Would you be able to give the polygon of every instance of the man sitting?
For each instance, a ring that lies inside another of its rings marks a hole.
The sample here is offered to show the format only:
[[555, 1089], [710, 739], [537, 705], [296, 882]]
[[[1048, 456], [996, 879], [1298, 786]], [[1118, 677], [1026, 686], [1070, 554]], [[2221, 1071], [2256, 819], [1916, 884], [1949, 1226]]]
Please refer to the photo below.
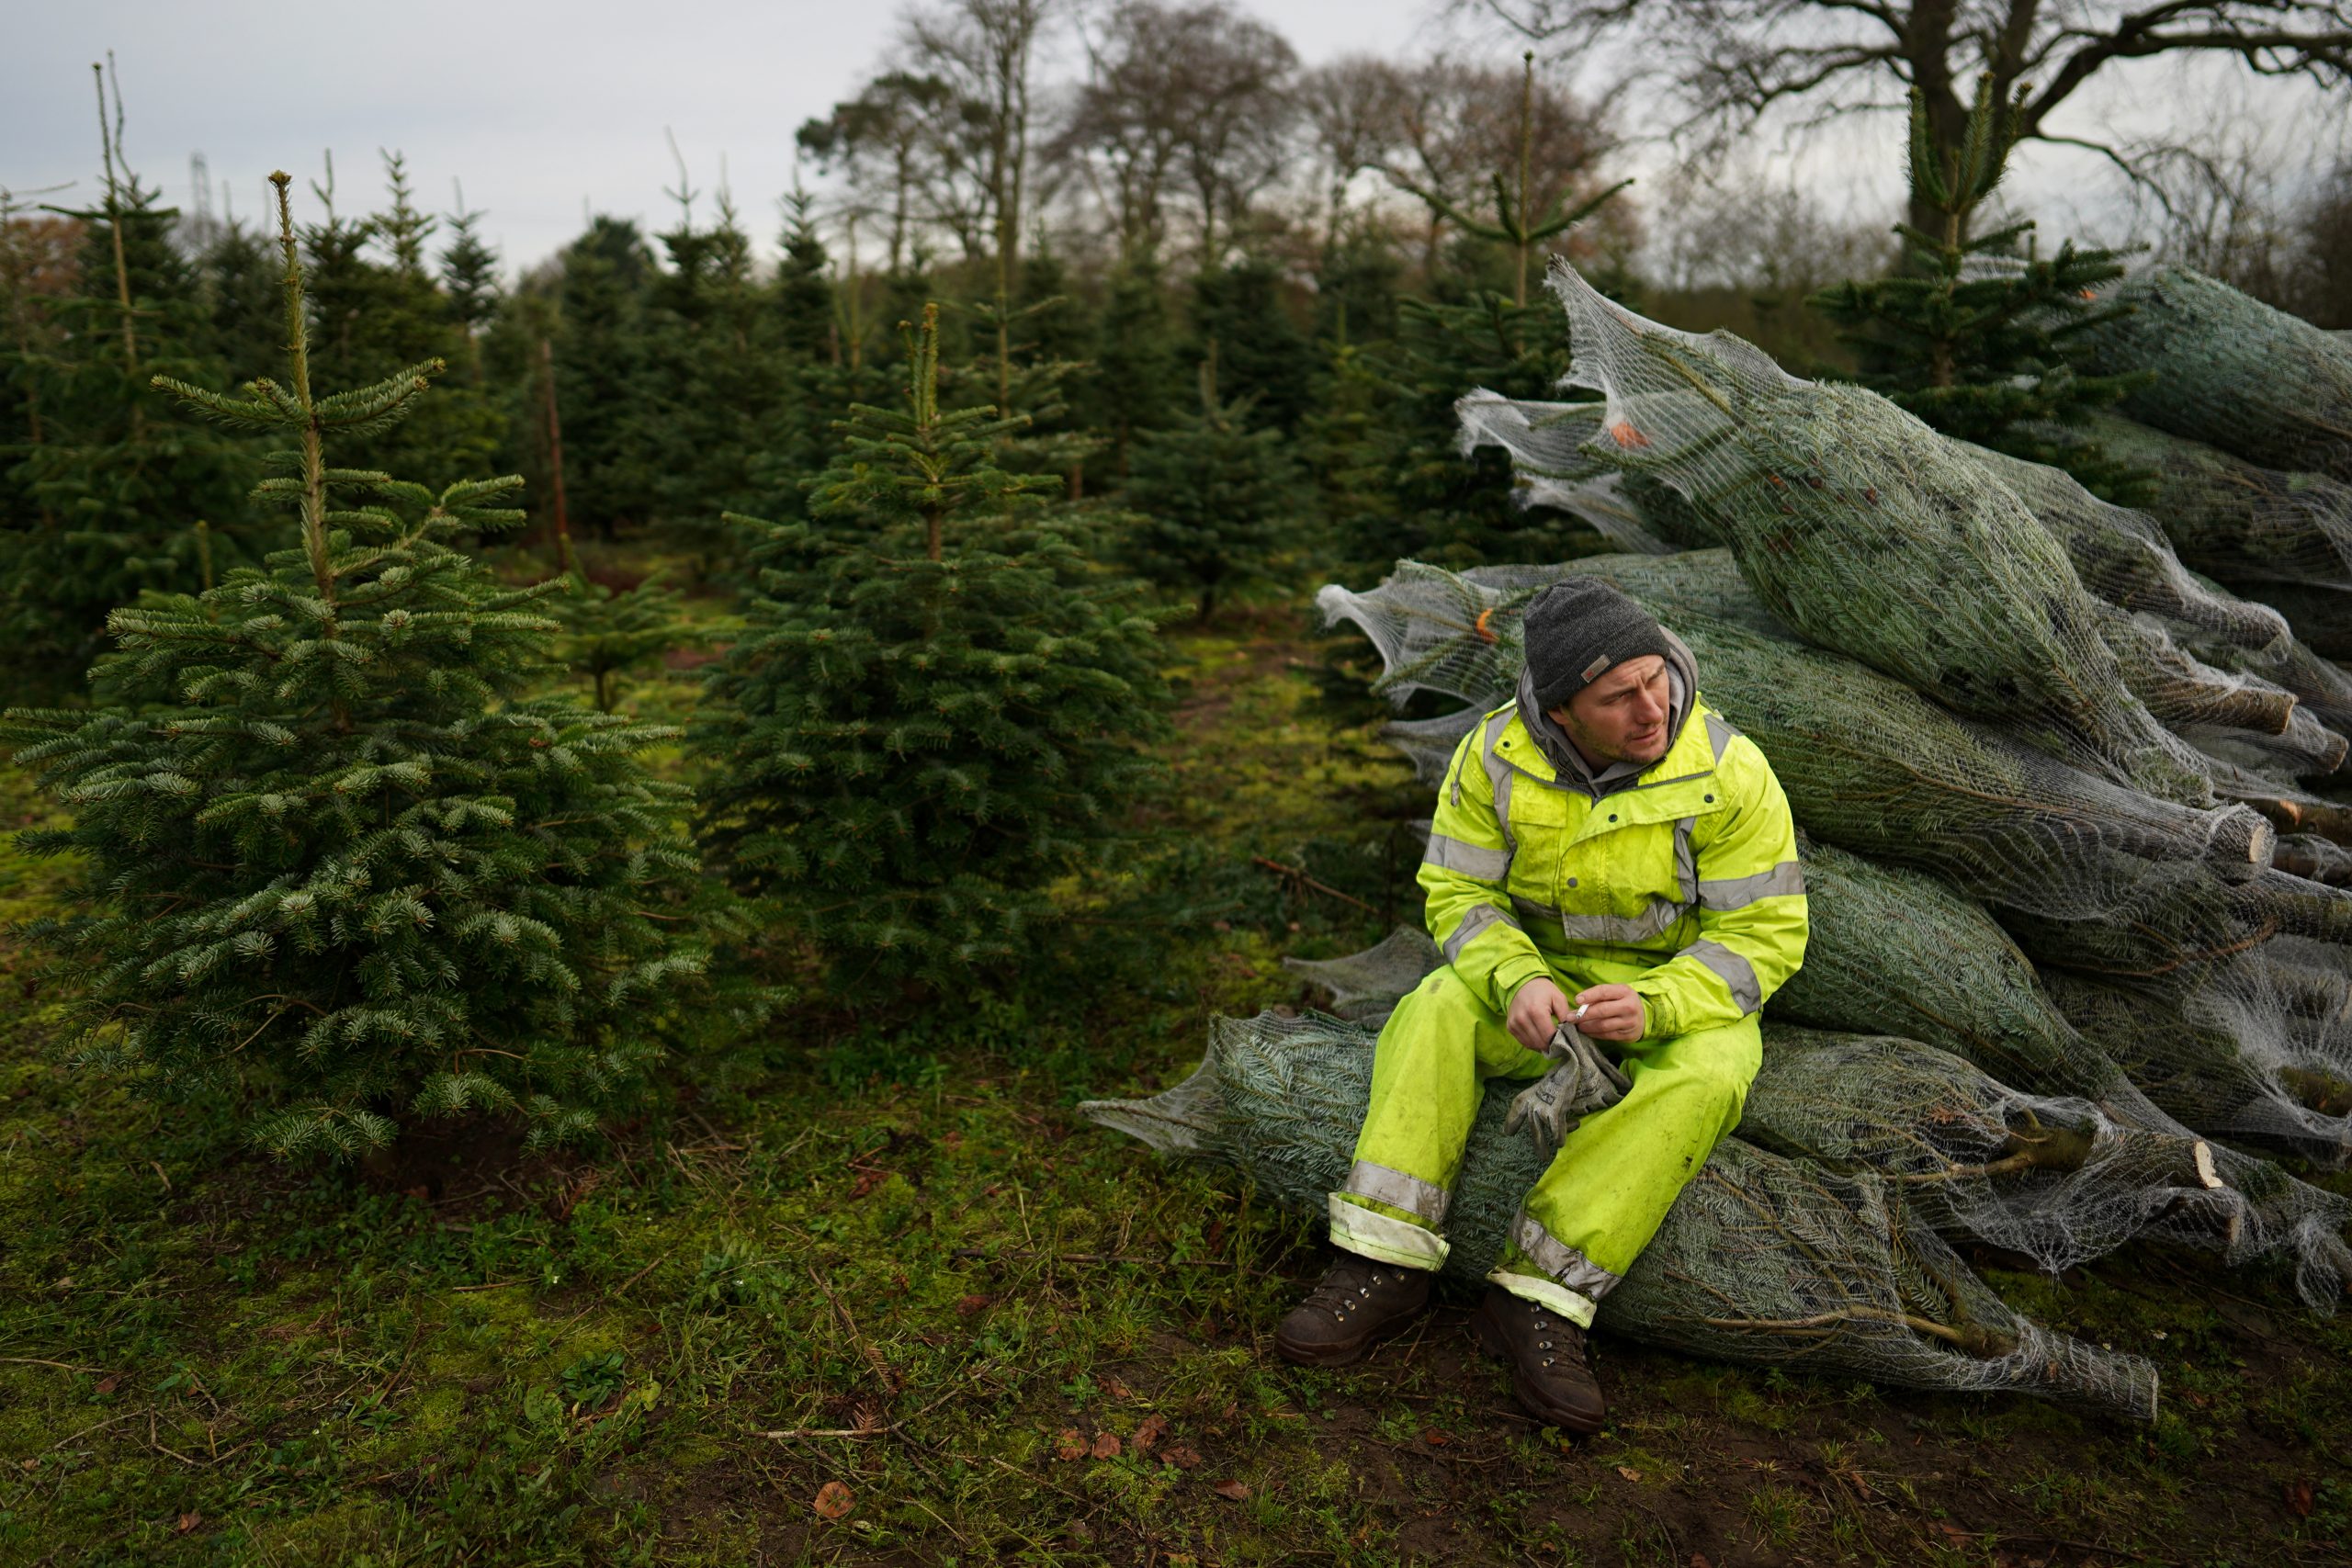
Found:
[[1598, 1430], [1607, 1408], [1585, 1355], [1583, 1332], [1715, 1145], [1734, 1130], [1760, 1060], [1759, 1007], [1802, 964], [1809, 920], [1788, 803], [1761, 750], [1703, 705], [1690, 651], [1631, 599], [1599, 579], [1572, 578], [1544, 590], [1524, 609], [1526, 663], [1515, 700], [1489, 715], [1457, 748], [1442, 784], [1419, 881], [1427, 895], [1426, 923], [1447, 960], [1398, 1004], [1378, 1041], [1370, 1101], [1346, 1187], [1329, 1201], [1336, 1265], [1277, 1329], [1277, 1351], [1299, 1364], [1342, 1365], [1409, 1324], [1448, 1254], [1442, 1222], [1486, 1078], [1540, 1079], [1515, 1102], [1512, 1118], [1560, 1140], [1551, 1165], [1524, 1198], [1475, 1323], [1483, 1345], [1512, 1365], [1518, 1399], [1539, 1419], [1578, 1433]]

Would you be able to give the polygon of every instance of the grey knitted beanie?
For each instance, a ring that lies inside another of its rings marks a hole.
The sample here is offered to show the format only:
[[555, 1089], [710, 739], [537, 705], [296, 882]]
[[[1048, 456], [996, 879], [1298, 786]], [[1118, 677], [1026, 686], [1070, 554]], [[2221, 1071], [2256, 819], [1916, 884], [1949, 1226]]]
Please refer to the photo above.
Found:
[[1598, 578], [1570, 577], [1545, 588], [1527, 604], [1522, 617], [1526, 665], [1536, 699], [1545, 711], [1566, 704], [1578, 692], [1614, 665], [1649, 653], [1670, 658], [1668, 638], [1660, 625], [1646, 610], [1614, 586]]

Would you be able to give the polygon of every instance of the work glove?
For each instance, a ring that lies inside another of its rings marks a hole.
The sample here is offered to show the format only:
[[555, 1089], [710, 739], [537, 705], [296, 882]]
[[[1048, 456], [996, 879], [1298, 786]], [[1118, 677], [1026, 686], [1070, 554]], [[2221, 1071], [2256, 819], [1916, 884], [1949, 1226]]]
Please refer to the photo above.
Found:
[[1588, 1112], [1615, 1104], [1630, 1088], [1630, 1079], [1588, 1038], [1566, 1022], [1556, 1026], [1545, 1054], [1557, 1064], [1552, 1071], [1515, 1098], [1503, 1125], [1507, 1135], [1526, 1127], [1537, 1155], [1549, 1156]]

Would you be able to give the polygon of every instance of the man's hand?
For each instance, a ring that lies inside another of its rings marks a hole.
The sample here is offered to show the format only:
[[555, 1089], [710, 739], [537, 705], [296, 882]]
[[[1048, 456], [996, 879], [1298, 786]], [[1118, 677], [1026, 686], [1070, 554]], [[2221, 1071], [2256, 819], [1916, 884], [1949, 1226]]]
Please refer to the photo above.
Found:
[[[1636, 1042], [1645, 1034], [1645, 1007], [1640, 995], [1623, 984], [1608, 984], [1584, 989], [1574, 999], [1586, 1010], [1575, 1026], [1590, 1039], [1624, 1043]], [[1515, 997], [1510, 1020], [1512, 1033], [1524, 1040], [1518, 1028], [1519, 1000]], [[1537, 984], [1532, 981], [1519, 995], [1523, 998]]]
[[[1506, 1020], [1507, 1027], [1513, 1037], [1528, 1049], [1539, 1053], [1545, 1051], [1557, 1022], [1570, 1017], [1576, 1010], [1565, 993], [1549, 977], [1538, 976], [1524, 983], [1512, 997]], [[1602, 989], [1624, 989], [1621, 987]]]

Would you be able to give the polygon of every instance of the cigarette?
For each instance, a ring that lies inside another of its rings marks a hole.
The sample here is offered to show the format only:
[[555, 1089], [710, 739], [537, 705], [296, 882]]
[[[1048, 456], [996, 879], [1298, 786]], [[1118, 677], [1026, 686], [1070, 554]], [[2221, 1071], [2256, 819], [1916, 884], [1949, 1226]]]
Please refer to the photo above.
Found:
[[1578, 1006], [1571, 1016], [1571, 1021], [1581, 1019], [1587, 1012], [1589, 1004]]

